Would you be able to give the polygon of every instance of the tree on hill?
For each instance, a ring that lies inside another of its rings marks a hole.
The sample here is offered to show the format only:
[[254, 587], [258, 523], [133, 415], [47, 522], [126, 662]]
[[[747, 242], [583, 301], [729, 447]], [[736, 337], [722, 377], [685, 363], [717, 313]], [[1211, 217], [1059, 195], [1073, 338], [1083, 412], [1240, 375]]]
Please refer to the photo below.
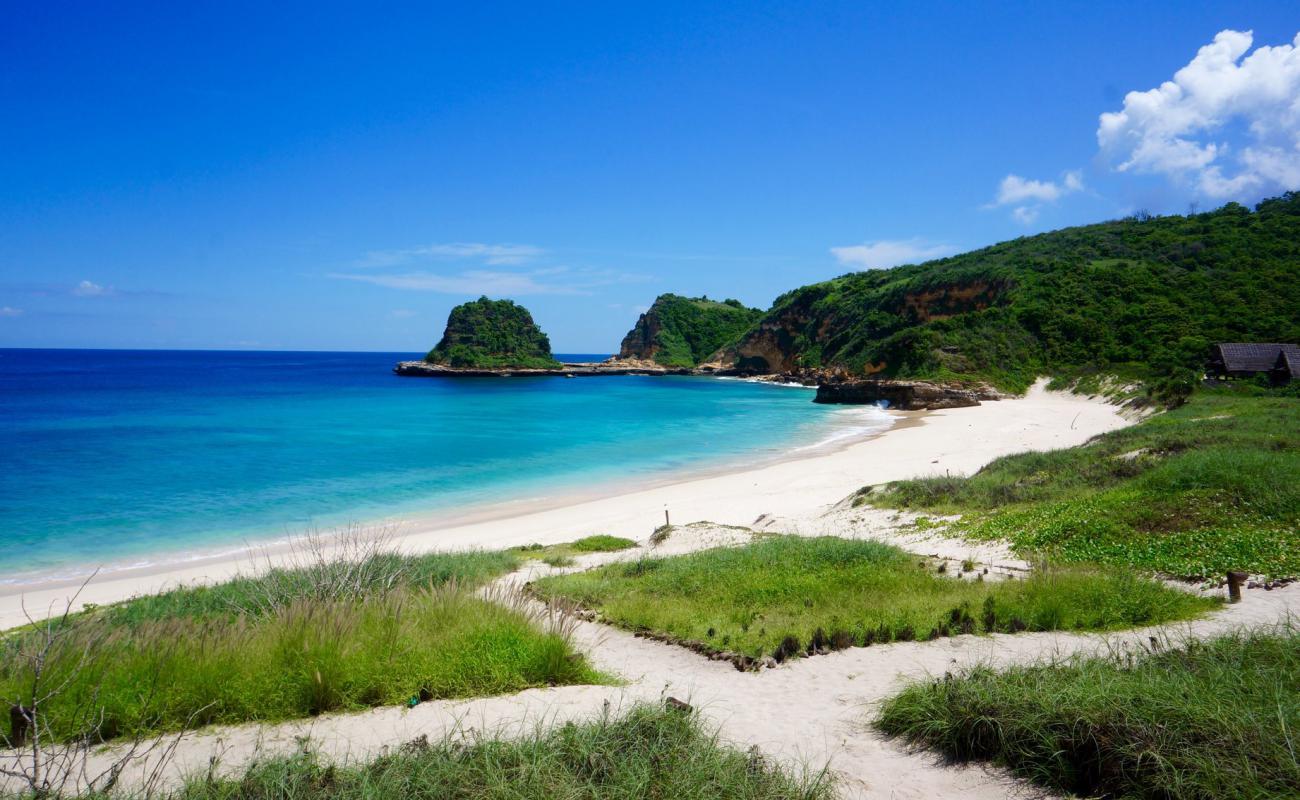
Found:
[[537, 326], [528, 310], [510, 300], [492, 300], [484, 296], [477, 300], [459, 305], [452, 309], [442, 338], [426, 357], [427, 362], [461, 368], [557, 368], [561, 365], [552, 356], [548, 337]]

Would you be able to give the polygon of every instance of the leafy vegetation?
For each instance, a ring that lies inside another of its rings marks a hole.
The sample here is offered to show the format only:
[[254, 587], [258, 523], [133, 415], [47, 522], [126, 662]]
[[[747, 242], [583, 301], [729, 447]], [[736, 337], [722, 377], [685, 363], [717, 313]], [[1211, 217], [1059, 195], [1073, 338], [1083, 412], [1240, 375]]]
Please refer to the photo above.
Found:
[[1300, 576], [1300, 483], [1281, 478], [1300, 474], [1300, 405], [1295, 399], [1230, 390], [1202, 390], [1182, 407], [1150, 418], [1138, 425], [1105, 434], [1084, 446], [1043, 453], [1024, 453], [997, 459], [969, 478], [935, 477], [898, 482], [885, 491], [862, 495], [866, 502], [965, 514], [950, 531], [973, 539], [1008, 539], [1019, 553], [1068, 561], [1129, 565], [1185, 577], [1206, 577], [1237, 569], [1279, 578]]
[[829, 800], [834, 794], [827, 773], [791, 774], [756, 755], [743, 753], [720, 743], [716, 735], [704, 729], [696, 715], [642, 705], [619, 717], [578, 724], [570, 723], [515, 740], [477, 739], [468, 745], [452, 740], [432, 743], [420, 738], [371, 763], [342, 766], [328, 765], [311, 752], [261, 761], [235, 779], [195, 779], [168, 800], [387, 800], [391, 798], [438, 798], [442, 800], [623, 800], [627, 798], [678, 798], [682, 800]]
[[492, 300], [482, 297], [477, 300], [456, 306], [450, 313], [443, 337], [425, 358], [428, 362], [463, 368], [559, 368], [560, 364], [552, 356], [548, 337], [538, 327], [527, 310], [509, 300]]
[[518, 596], [501, 590], [486, 598], [474, 594], [471, 585], [517, 562], [511, 556], [483, 554], [404, 557], [376, 553], [356, 562], [322, 561], [203, 589], [185, 589], [74, 615], [58, 627], [51, 647], [44, 624], [16, 630], [0, 641], [0, 699], [30, 707], [39, 685], [59, 688], [40, 702], [40, 716], [53, 738], [98, 740], [217, 723], [282, 720], [340, 710], [514, 691], [530, 687], [595, 682], [601, 678], [569, 644], [564, 626], [545, 628]]
[[1300, 630], [1291, 629], [1238, 634], [1139, 657], [1117, 654], [995, 671], [984, 667], [911, 686], [885, 703], [877, 723], [885, 732], [933, 747], [955, 760], [993, 759], [1048, 787], [1090, 797], [1103, 796], [1168, 800], [1215, 800], [1226, 797], [1275, 798], [1300, 796], [1300, 765], [1295, 751], [1296, 731], [1300, 729]]
[[[1253, 211], [1234, 203], [1209, 213], [1188, 216], [1136, 217], [1026, 237], [927, 264], [855, 273], [785, 293], [730, 353], [742, 366], [769, 371], [797, 367], [841, 367], [854, 373], [877, 372], [885, 376], [992, 382], [1003, 389], [1021, 391], [1039, 375], [1122, 369], [1159, 379], [1163, 393], [1183, 393], [1215, 341], [1300, 341], [1300, 193], [1261, 202]], [[772, 365], [762, 353], [782, 352], [787, 363]]]
[[766, 538], [745, 547], [714, 549], [677, 557], [642, 559], [537, 581], [533, 589], [548, 599], [563, 597], [600, 612], [607, 620], [628, 628], [653, 631], [752, 657], [775, 655], [778, 660], [802, 651], [988, 631], [1084, 629], [1105, 630], [1186, 618], [1212, 607], [1215, 603], [1127, 573], [1082, 568], [1038, 570], [1024, 580], [984, 581], [981, 575], [963, 579], [937, 573], [935, 565], [889, 545], [871, 541], [780, 536]]
[[663, 294], [656, 299], [650, 309], [641, 315], [633, 329], [625, 336], [620, 349], [620, 358], [649, 358], [664, 366], [688, 368], [698, 366], [723, 347], [736, 341], [763, 313], [758, 309], [748, 308], [736, 300], [714, 301], [706, 297], [689, 298], [673, 294]]

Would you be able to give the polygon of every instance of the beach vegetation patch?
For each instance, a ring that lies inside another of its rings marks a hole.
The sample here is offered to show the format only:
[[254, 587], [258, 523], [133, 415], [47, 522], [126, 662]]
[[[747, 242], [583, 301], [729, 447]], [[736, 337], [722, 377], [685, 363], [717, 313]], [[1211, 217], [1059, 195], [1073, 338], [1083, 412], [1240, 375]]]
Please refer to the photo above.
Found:
[[1295, 752], [1296, 731], [1300, 729], [1300, 631], [1292, 626], [1232, 635], [1169, 649], [1159, 646], [999, 670], [981, 667], [912, 685], [886, 702], [875, 724], [885, 732], [937, 750], [957, 761], [992, 760], [1051, 789], [1084, 796], [1193, 800], [1230, 797], [1275, 798], [1300, 796], [1300, 765]]
[[1239, 390], [1211, 389], [1196, 392], [1185, 406], [1151, 417], [1138, 425], [1100, 435], [1083, 446], [1047, 452], [1023, 453], [997, 459], [970, 477], [938, 476], [898, 482], [869, 496], [872, 504], [964, 515], [947, 531], [976, 540], [1007, 540], [1021, 555], [1037, 555], [1063, 561], [1129, 565], [1183, 577], [1204, 578], [1236, 569], [1275, 578], [1300, 577], [1300, 482], [1281, 478], [1300, 474], [1300, 405], [1295, 399]]
[[517, 569], [520, 560], [510, 552], [478, 551], [405, 555], [389, 551], [381, 540], [373, 544], [358, 541], [344, 544], [345, 552], [321, 550], [315, 553], [291, 558], [287, 564], [214, 584], [181, 587], [156, 594], [140, 596], [115, 604], [89, 610], [110, 625], [126, 627], [184, 617], [205, 619], [264, 615], [304, 601], [338, 601], [370, 598], [398, 590], [424, 588], [454, 582], [465, 590]]
[[379, 553], [360, 564], [322, 563], [202, 588], [180, 589], [17, 629], [0, 641], [0, 699], [23, 708], [36, 707], [48, 737], [55, 740], [106, 740], [217, 723], [287, 720], [336, 711], [511, 692], [533, 687], [598, 682], [603, 679], [569, 643], [570, 624], [564, 615], [545, 614], [530, 606], [517, 591], [494, 588], [475, 593], [473, 586], [517, 563], [513, 556], [498, 554], [443, 554], [410, 557]]
[[545, 600], [564, 599], [598, 612], [605, 621], [633, 630], [649, 632], [712, 652], [729, 652], [751, 659], [770, 656], [779, 661], [797, 655], [845, 647], [970, 633], [1063, 630], [1110, 630], [1190, 618], [1216, 606], [1217, 601], [1197, 596], [1130, 573], [1090, 567], [1043, 567], [1018, 580], [980, 581], [940, 574], [931, 562], [880, 542], [823, 537], [772, 536], [742, 547], [713, 549], [675, 557], [645, 558], [536, 581], [531, 589]]
[[755, 750], [744, 752], [722, 743], [716, 733], [702, 725], [695, 712], [647, 705], [587, 722], [540, 728], [522, 738], [430, 741], [422, 737], [395, 749], [393, 753], [367, 763], [331, 764], [308, 748], [295, 755], [263, 759], [233, 778], [196, 778], [168, 800], [373, 800], [413, 797], [477, 800], [526, 798], [540, 800], [622, 800], [626, 798], [707, 798], [721, 800], [832, 800], [834, 787], [828, 771], [794, 771], [769, 761]]

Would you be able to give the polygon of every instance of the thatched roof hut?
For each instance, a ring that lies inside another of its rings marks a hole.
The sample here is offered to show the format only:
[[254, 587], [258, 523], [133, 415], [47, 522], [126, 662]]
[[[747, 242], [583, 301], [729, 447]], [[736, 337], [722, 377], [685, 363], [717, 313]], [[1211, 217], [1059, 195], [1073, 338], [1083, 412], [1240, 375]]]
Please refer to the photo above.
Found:
[[1236, 378], [1249, 378], [1267, 374], [1274, 383], [1286, 383], [1300, 375], [1300, 345], [1283, 343], [1222, 343], [1214, 345], [1206, 372], [1219, 377]]

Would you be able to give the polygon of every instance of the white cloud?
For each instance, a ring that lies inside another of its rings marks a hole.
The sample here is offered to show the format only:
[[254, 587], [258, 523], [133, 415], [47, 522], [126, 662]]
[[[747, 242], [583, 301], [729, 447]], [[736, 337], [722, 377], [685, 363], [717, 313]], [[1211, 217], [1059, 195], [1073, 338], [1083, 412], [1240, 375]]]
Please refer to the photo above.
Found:
[[365, 255], [355, 266], [367, 268], [376, 268], [397, 266], [425, 259], [444, 259], [448, 260], [471, 259], [478, 260], [485, 264], [495, 266], [524, 264], [545, 253], [543, 249], [530, 245], [474, 243], [444, 243], [393, 250], [373, 251]]
[[1250, 198], [1300, 187], [1300, 33], [1289, 45], [1261, 46], [1246, 56], [1253, 42], [1253, 32], [1223, 30], [1170, 80], [1153, 89], [1127, 93], [1121, 110], [1100, 115], [1097, 139], [1102, 151], [1118, 162], [1117, 171], [1162, 175], [1192, 184], [1198, 192], [1215, 199]]
[[368, 273], [333, 273], [328, 276], [337, 279], [359, 281], [389, 288], [461, 295], [486, 295], [502, 297], [548, 294], [577, 295], [590, 294], [592, 289], [613, 284], [643, 280], [643, 276], [605, 270], [571, 269], [564, 267], [551, 267], [519, 272], [488, 270], [468, 270], [452, 274], [443, 274], [426, 271], [378, 274]]
[[1037, 217], [1043, 204], [1055, 202], [1063, 196], [1084, 190], [1081, 170], [1072, 170], [1063, 174], [1060, 182], [1028, 179], [1013, 173], [1008, 175], [1000, 182], [995, 200], [985, 208], [994, 208], [1011, 205], [1015, 206], [1011, 213], [1013, 219], [1022, 224], [1030, 225]]
[[855, 245], [829, 248], [831, 252], [841, 264], [867, 269], [880, 269], [907, 263], [918, 263], [951, 254], [956, 251], [955, 247], [947, 244], [926, 242], [925, 240], [915, 238], [907, 240], [881, 240]]
[[1007, 205], [1019, 203], [1029, 200], [1048, 202], [1055, 201], [1061, 194], [1062, 189], [1052, 182], [1026, 179], [1014, 174], [1008, 174], [1001, 182], [996, 200], [995, 205]]
[[24, 313], [22, 309], [5, 306], [0, 307], [0, 317], [16, 317], [21, 315]]
[[1040, 206], [1018, 206], [1012, 210], [1011, 214], [1013, 219], [1021, 224], [1028, 225], [1033, 223], [1038, 217]]
[[113, 288], [100, 285], [88, 280], [81, 280], [71, 291], [75, 296], [86, 297], [104, 296], [113, 293]]

